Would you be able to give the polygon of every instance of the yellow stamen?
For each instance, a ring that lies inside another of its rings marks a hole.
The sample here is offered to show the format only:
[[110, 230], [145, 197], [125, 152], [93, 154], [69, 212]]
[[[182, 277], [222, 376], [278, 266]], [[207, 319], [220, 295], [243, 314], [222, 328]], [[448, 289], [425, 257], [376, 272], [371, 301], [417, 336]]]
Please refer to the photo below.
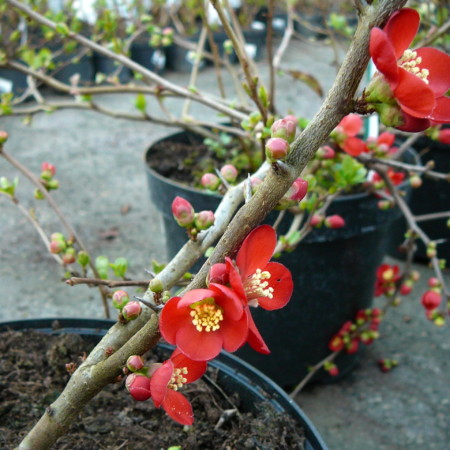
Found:
[[421, 79], [427, 84], [429, 84], [428, 76], [429, 74], [429, 69], [417, 67], [422, 63], [422, 58], [417, 56], [417, 52], [407, 49], [399, 60], [398, 62], [400, 66], [407, 71], [412, 73]]
[[172, 376], [168, 384], [168, 388], [172, 389], [176, 391], [184, 385], [187, 381], [188, 380], [184, 377], [188, 372], [187, 367], [182, 367], [184, 368], [175, 368]]
[[213, 298], [210, 298], [191, 305], [192, 311], [189, 313], [192, 318], [192, 322], [193, 324], [199, 332], [204, 331], [209, 332], [218, 330], [220, 327], [220, 323], [223, 319], [223, 313], [222, 309], [215, 303]]
[[258, 268], [254, 274], [246, 280], [244, 288], [248, 299], [263, 297], [266, 297], [272, 299], [274, 290], [272, 287], [269, 287], [269, 283], [266, 280], [270, 279], [271, 275], [268, 271], [262, 271]]

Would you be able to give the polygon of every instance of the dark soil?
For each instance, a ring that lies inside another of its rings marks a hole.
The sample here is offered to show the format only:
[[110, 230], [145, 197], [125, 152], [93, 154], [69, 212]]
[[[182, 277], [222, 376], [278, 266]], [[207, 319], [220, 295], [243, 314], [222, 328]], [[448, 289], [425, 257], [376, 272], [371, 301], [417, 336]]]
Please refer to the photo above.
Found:
[[201, 138], [197, 136], [186, 136], [191, 142], [186, 142], [168, 139], [157, 143], [152, 147], [151, 153], [148, 154], [147, 162], [151, 168], [163, 176], [172, 180], [194, 187], [199, 187], [199, 180], [204, 173], [210, 172], [214, 173], [214, 168], [219, 167], [225, 163], [215, 156], [213, 152], [203, 143]]
[[[87, 405], [69, 433], [60, 439], [54, 449], [165, 449], [171, 446], [180, 446], [184, 449], [302, 449], [304, 440], [303, 430], [299, 428], [293, 419], [274, 410], [270, 404], [260, 404], [257, 416], [243, 411], [228, 418], [226, 412], [233, 409], [231, 403], [240, 409], [240, 399], [235, 393], [229, 398], [209, 380], [214, 380], [217, 369], [209, 368], [205, 382], [201, 380], [186, 387], [184, 392], [194, 407], [195, 421], [193, 427], [184, 427], [174, 422], [161, 410], [155, 408], [151, 401], [135, 402], [124, 388], [123, 381], [107, 387]], [[27, 432], [43, 413], [45, 408], [58, 397], [69, 377], [65, 367], [65, 363], [79, 363], [81, 357], [95, 345], [92, 340], [71, 334], [52, 336], [35, 332], [10, 332], [2, 333], [0, 345], [0, 448], [11, 449], [16, 447]]]

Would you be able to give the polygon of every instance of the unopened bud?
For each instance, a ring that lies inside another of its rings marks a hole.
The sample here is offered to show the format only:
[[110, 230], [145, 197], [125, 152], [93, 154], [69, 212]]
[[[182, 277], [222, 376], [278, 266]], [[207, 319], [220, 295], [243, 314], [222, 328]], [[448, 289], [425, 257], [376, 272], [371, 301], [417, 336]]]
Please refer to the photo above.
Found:
[[272, 124], [271, 129], [271, 138], [281, 138], [285, 140], [289, 143], [292, 143], [295, 138], [296, 132], [296, 121], [294, 122], [290, 120], [283, 119], [279, 119]]
[[334, 158], [336, 154], [335, 150], [331, 147], [327, 145], [324, 146], [319, 148], [316, 153], [317, 156], [322, 159], [332, 159]]
[[341, 228], [345, 226], [345, 221], [341, 216], [337, 215], [334, 215], [326, 217], [324, 222], [325, 226], [332, 229], [336, 229]]
[[324, 218], [324, 216], [320, 214], [314, 214], [311, 219], [310, 223], [312, 227], [319, 227], [323, 224]]
[[36, 188], [34, 191], [34, 198], [37, 200], [43, 200], [45, 197], [41, 190]]
[[440, 304], [441, 302], [441, 295], [434, 291], [430, 290], [428, 291], [427, 291], [422, 295], [421, 302], [425, 309], [429, 311], [436, 309]]
[[430, 277], [427, 283], [430, 288], [436, 288], [441, 286], [441, 284], [438, 278], [434, 277]]
[[149, 284], [149, 288], [152, 292], [157, 293], [159, 293], [163, 291], [164, 289], [164, 287], [160, 279], [156, 278], [155, 278], [151, 280]]
[[47, 162], [44, 162], [41, 164], [41, 168], [42, 172], [50, 172], [51, 175], [54, 176], [56, 172], [56, 167], [52, 164]]
[[143, 358], [139, 355], [131, 355], [127, 360], [126, 365], [128, 369], [132, 372], [135, 372], [140, 370], [144, 367], [144, 363]]
[[230, 164], [227, 164], [221, 168], [220, 172], [222, 176], [226, 181], [230, 183], [234, 183], [235, 182], [238, 175], [238, 171], [237, 171], [236, 167]]
[[63, 263], [67, 265], [70, 264], [74, 263], [76, 260], [76, 252], [74, 248], [72, 247], [70, 247], [65, 250], [63, 255], [62, 257]]
[[417, 175], [412, 175], [409, 180], [410, 184], [413, 188], [417, 188], [421, 187], [423, 183], [422, 178]]
[[301, 178], [297, 178], [294, 182], [290, 189], [291, 192], [290, 199], [297, 202], [301, 201], [306, 195], [308, 190], [308, 182], [305, 180]]
[[89, 263], [90, 261], [90, 257], [88, 253], [84, 251], [79, 251], [77, 257], [77, 261], [82, 267], [86, 267]]
[[50, 243], [50, 249], [49, 247], [50, 252], [54, 254], [58, 254], [62, 252], [66, 249], [67, 245], [66, 245], [65, 241], [61, 240], [52, 240]]
[[151, 398], [150, 383], [150, 378], [140, 374], [135, 374], [133, 373], [128, 376], [125, 384], [127, 389], [133, 398], [137, 401], [144, 401]]
[[223, 42], [223, 48], [226, 54], [231, 55], [233, 51], [233, 45], [231, 40], [228, 39]]
[[275, 138], [271, 138], [267, 141], [265, 149], [267, 159], [271, 162], [274, 162], [278, 160], [282, 160], [286, 158], [289, 153], [290, 149], [290, 145], [285, 139], [276, 137]]
[[383, 210], [388, 210], [392, 208], [393, 207], [393, 203], [391, 201], [387, 200], [379, 200], [377, 204], [378, 209]]
[[59, 184], [58, 180], [52, 179], [47, 182], [46, 186], [48, 190], [55, 190], [59, 188]]
[[440, 142], [446, 144], [450, 144], [450, 128], [439, 129], [438, 140]]
[[202, 211], [195, 215], [194, 224], [198, 231], [199, 230], [205, 230], [209, 228], [213, 225], [215, 221], [215, 217], [213, 212], [212, 211], [208, 211], [204, 210], [206, 211]]
[[220, 179], [215, 174], [211, 173], [205, 173], [201, 178], [201, 182], [202, 186], [209, 190], [213, 191], [217, 190], [221, 183]]
[[115, 291], [112, 297], [112, 303], [115, 308], [121, 310], [130, 300], [129, 296], [127, 292], [123, 290], [119, 290]]
[[142, 308], [140, 303], [136, 301], [130, 301], [123, 307], [121, 312], [123, 316], [126, 321], [129, 321], [137, 319], [141, 313], [142, 312]]
[[193, 224], [195, 213], [193, 206], [186, 200], [181, 197], [176, 196], [172, 203], [172, 212], [175, 219], [180, 226], [184, 227], [188, 227]]
[[0, 145], [4, 144], [8, 139], [9, 135], [6, 131], [1, 130], [0, 133]]

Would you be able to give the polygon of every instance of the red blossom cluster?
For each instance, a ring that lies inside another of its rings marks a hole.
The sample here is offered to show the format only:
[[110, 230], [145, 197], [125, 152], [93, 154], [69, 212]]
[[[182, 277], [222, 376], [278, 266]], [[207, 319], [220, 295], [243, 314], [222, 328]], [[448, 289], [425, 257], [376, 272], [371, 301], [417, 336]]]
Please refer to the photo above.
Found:
[[[234, 352], [247, 342], [252, 348], [261, 353], [266, 354], [270, 352], [256, 326], [251, 314], [250, 308], [259, 306], [269, 311], [284, 307], [290, 299], [293, 291], [293, 282], [289, 270], [282, 264], [270, 261], [277, 242], [276, 234], [273, 228], [267, 225], [262, 225], [251, 232], [244, 241], [234, 260], [227, 257], [224, 262], [211, 266], [206, 288], [191, 290], [181, 297], [172, 297], [164, 306], [160, 315], [160, 331], [166, 341], [176, 346], [176, 350], [170, 358], [161, 365], [153, 365], [149, 368], [139, 367], [127, 382], [128, 389], [136, 400], [145, 400], [151, 397], [157, 408], [161, 406], [173, 419], [182, 424], [189, 425], [193, 423], [192, 409], [187, 399], [177, 391], [185, 384], [196, 380], [205, 372], [207, 362], [216, 357], [222, 349]], [[135, 365], [128, 365], [129, 370], [137, 369]]]
[[370, 345], [373, 341], [379, 337], [378, 329], [382, 319], [382, 314], [379, 308], [360, 310], [357, 313], [354, 321], [346, 321], [339, 331], [333, 336], [328, 345], [329, 349], [334, 352], [344, 351], [349, 354], [357, 353], [360, 343]]

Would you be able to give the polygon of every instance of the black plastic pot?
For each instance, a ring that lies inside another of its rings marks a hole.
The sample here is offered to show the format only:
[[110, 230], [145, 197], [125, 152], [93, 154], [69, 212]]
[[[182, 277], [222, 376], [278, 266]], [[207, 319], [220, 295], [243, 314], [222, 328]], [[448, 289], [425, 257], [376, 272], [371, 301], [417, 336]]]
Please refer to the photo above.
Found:
[[[255, 61], [259, 61], [263, 58], [266, 41], [266, 28], [264, 22], [253, 22], [250, 27], [250, 28], [243, 30], [243, 32], [245, 43], [245, 49], [249, 58]], [[225, 31], [216, 31], [214, 34], [214, 40], [218, 48], [219, 53], [223, 58], [224, 54], [224, 49], [223, 45], [225, 41], [229, 40], [229, 38]], [[238, 60], [236, 53], [233, 51], [229, 57], [230, 61], [237, 64]]]
[[[76, 74], [80, 76], [79, 83], [82, 85], [88, 85], [93, 84], [95, 76], [95, 72], [92, 57], [90, 54], [86, 54], [77, 60], [72, 60], [73, 55], [63, 53], [54, 59], [57, 66], [55, 70], [54, 76], [57, 80], [70, 85], [70, 78]], [[60, 69], [57, 65], [61, 65]]]
[[0, 70], [0, 94], [8, 93], [11, 92], [15, 95], [19, 95], [23, 93], [27, 88], [27, 84], [26, 75], [23, 73], [14, 69], [2, 67]]
[[[186, 48], [181, 46], [174, 42], [173, 44], [165, 48], [166, 58], [167, 58], [166, 65], [167, 69], [172, 70], [183, 73], [188, 73], [192, 71], [193, 65], [195, 61], [195, 51]], [[200, 33], [196, 33], [194, 36], [184, 37], [185, 40], [193, 43], [197, 42]], [[199, 68], [201, 69], [206, 66], [206, 61], [202, 59], [199, 64]]]
[[[412, 190], [410, 205], [411, 210], [416, 216], [447, 211], [450, 209], [450, 183], [445, 180], [436, 180], [424, 176], [422, 187]], [[447, 173], [450, 171], [450, 145], [439, 142], [426, 137], [421, 137], [414, 144], [414, 148], [418, 153], [424, 165], [430, 161], [434, 161], [435, 165], [434, 170], [438, 172]], [[438, 258], [445, 259], [450, 264], [450, 233], [447, 224], [447, 218], [443, 218], [433, 220], [420, 222], [419, 225], [431, 240], [445, 240], [437, 246]], [[405, 220], [402, 217], [396, 225], [396, 232], [392, 234], [392, 238], [389, 250], [389, 254], [394, 257], [403, 258], [404, 254], [399, 251], [399, 247], [404, 240], [404, 234], [407, 228]], [[422, 242], [417, 240], [417, 249], [414, 256], [416, 261], [428, 263], [429, 260], [426, 255], [426, 249]]]
[[[390, 227], [401, 214], [397, 208], [382, 212], [377, 206], [378, 198], [364, 193], [338, 198], [328, 210], [328, 214], [338, 214], [346, 219], [346, 227], [339, 229], [316, 229], [304, 239], [294, 252], [285, 254], [278, 260], [291, 270], [294, 281], [294, 293], [290, 302], [284, 309], [269, 312], [260, 308], [252, 309], [252, 313], [258, 326], [272, 353], [268, 356], [259, 354], [248, 347], [239, 350], [237, 354], [284, 387], [296, 385], [308, 372], [308, 366], [316, 364], [329, 354], [328, 343], [346, 321], [354, 319], [357, 311], [372, 305], [376, 271], [387, 251]], [[178, 226], [172, 217], [171, 204], [176, 195], [189, 200], [196, 210], [215, 210], [222, 197], [188, 187], [168, 179], [149, 168], [147, 163], [147, 175], [151, 199], [161, 214], [168, 256], [172, 258], [187, 240], [185, 231]], [[341, 376], [347, 375], [358, 359], [358, 354], [342, 354], [337, 360]], [[159, 144], [168, 140], [189, 143], [195, 138], [185, 131], [158, 141]], [[336, 380], [323, 371], [315, 376], [315, 380], [326, 381]], [[289, 216], [280, 225], [279, 234], [286, 233], [289, 225]], [[268, 217], [266, 223], [272, 224], [277, 214], [271, 213]], [[151, 146], [146, 155], [147, 162], [152, 158]], [[201, 261], [193, 270], [200, 267]]]
[[131, 55], [131, 59], [146, 68], [157, 73], [161, 73], [165, 69], [166, 63], [166, 55], [163, 49], [151, 47], [147, 42], [136, 42], [132, 44], [130, 51]]
[[[218, 357], [208, 364], [218, 370], [218, 376], [216, 383], [229, 395], [238, 392], [240, 396], [243, 411], [256, 412], [260, 406], [261, 402], [269, 402], [277, 411], [284, 412], [292, 417], [304, 428], [306, 439], [305, 450], [327, 450], [326, 445], [315, 428], [296, 403], [291, 400], [283, 390], [263, 374], [235, 356], [222, 351]], [[115, 322], [107, 320], [83, 319], [64, 319], [54, 318], [50, 319], [20, 320], [0, 323], [0, 332], [10, 330], [31, 330], [54, 334], [79, 334], [83, 336], [90, 336], [97, 341], [105, 335], [107, 331]], [[158, 348], [169, 355], [173, 348], [166, 344], [158, 344]]]
[[115, 64], [112, 59], [102, 55], [98, 53], [93, 53], [93, 62], [95, 73], [101, 73], [107, 76], [118, 73], [117, 74], [119, 82], [123, 84], [128, 82], [131, 77], [131, 71], [126, 67], [122, 65], [120, 66], [120, 70], [118, 71], [119, 66]]

